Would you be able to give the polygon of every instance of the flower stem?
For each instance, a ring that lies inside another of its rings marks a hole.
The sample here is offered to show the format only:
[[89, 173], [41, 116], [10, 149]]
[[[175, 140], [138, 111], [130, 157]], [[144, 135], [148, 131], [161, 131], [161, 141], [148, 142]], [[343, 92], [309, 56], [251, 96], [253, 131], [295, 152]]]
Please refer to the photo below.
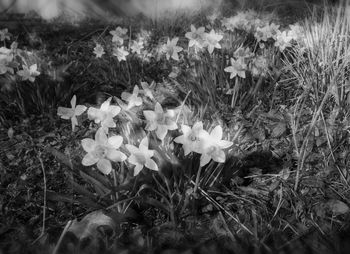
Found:
[[193, 192], [194, 193], [196, 193], [199, 186], [199, 181], [202, 168], [201, 166], [200, 166], [196, 176], [195, 186]]

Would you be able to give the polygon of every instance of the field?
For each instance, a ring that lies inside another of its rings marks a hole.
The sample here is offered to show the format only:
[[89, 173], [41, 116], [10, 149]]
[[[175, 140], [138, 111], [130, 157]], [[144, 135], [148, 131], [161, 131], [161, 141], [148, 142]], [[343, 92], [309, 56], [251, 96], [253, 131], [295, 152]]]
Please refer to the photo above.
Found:
[[293, 5], [271, 4], [263, 7], [255, 1], [241, 1], [245, 6], [239, 9], [227, 2], [215, 10], [205, 9], [195, 13], [170, 13], [154, 19], [142, 15], [95, 20], [90, 17], [75, 23], [63, 16], [47, 22], [34, 14], [0, 14], [0, 254], [11, 253], [213, 253], [349, 253], [350, 221], [350, 2], [345, 0], [338, 3], [308, 3], [302, 8], [296, 5], [292, 14], [287, 10]]

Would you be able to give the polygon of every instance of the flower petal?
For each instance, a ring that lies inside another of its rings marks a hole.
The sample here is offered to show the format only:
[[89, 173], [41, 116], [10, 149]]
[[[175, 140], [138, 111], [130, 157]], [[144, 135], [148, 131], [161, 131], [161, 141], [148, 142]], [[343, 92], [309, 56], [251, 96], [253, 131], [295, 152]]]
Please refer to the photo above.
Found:
[[85, 155], [82, 161], [82, 165], [86, 166], [90, 166], [98, 162], [99, 158], [95, 157], [93, 153], [89, 153]]
[[168, 131], [168, 130], [167, 126], [163, 125], [158, 125], [158, 127], [156, 131], [156, 134], [159, 139], [162, 140], [164, 139]]
[[96, 122], [94, 123], [99, 123], [101, 121], [102, 115], [101, 111], [99, 109], [92, 107], [91, 106], [88, 110], [88, 116], [89, 120], [93, 120]]
[[148, 148], [149, 144], [148, 138], [146, 137], [144, 137], [141, 141], [139, 145], [139, 148], [141, 148], [141, 146]]
[[143, 165], [139, 164], [138, 163], [134, 169], [134, 176], [138, 175], [143, 168]]
[[116, 127], [116, 123], [114, 121], [112, 117], [109, 116], [107, 117], [101, 122], [101, 126], [109, 128], [113, 128]]
[[113, 117], [114, 117], [119, 114], [119, 113], [121, 110], [121, 108], [119, 106], [111, 105], [108, 110], [112, 116]]
[[123, 142], [123, 137], [119, 135], [115, 136], [113, 136], [109, 138], [108, 139], [108, 144], [115, 149], [118, 149], [121, 145]]
[[137, 96], [134, 100], [134, 105], [139, 106], [141, 106], [143, 101], [142, 102], [142, 98], [138, 97]]
[[108, 175], [112, 170], [112, 166], [110, 161], [106, 159], [100, 159], [97, 163], [97, 168], [104, 174]]
[[136, 165], [140, 164], [138, 160], [137, 159], [137, 158], [133, 153], [130, 157], [129, 155], [128, 162], [134, 165]]
[[99, 128], [96, 132], [95, 136], [95, 140], [98, 144], [105, 145], [107, 142], [108, 141], [107, 136], [103, 128]]
[[87, 107], [83, 105], [77, 105], [75, 109], [74, 114], [77, 116], [81, 115], [82, 113], [86, 111]]
[[191, 128], [189, 126], [182, 124], [181, 127], [182, 133], [186, 136], [191, 132]]
[[218, 143], [218, 145], [221, 149], [225, 149], [228, 148], [233, 145], [233, 142], [224, 140], [220, 140]]
[[157, 171], [158, 171], [158, 167], [154, 160], [150, 159], [147, 159], [145, 165], [146, 167], [152, 170]]
[[88, 153], [89, 153], [93, 152], [97, 144], [96, 145], [96, 141], [90, 138], [86, 138], [81, 141], [83, 149]]
[[174, 130], [178, 129], [178, 126], [175, 121], [170, 121], [169, 123], [168, 121], [166, 126], [168, 130]]
[[74, 114], [74, 110], [70, 108], [60, 107], [58, 107], [57, 111], [57, 115], [58, 115], [63, 119], [70, 119]]
[[212, 157], [207, 154], [202, 154], [200, 158], [200, 166], [202, 167], [206, 165], [210, 162], [211, 158]]
[[139, 91], [139, 87], [136, 85], [135, 85], [133, 90], [133, 94], [136, 95], [138, 95]]
[[76, 95], [73, 95], [73, 96], [70, 102], [72, 109], [74, 109], [76, 105]]
[[146, 120], [151, 121], [151, 122], [156, 121], [157, 117], [156, 113], [153, 111], [149, 110], [145, 110], [144, 112], [143, 110], [144, 117], [145, 115]]
[[155, 106], [155, 113], [158, 114], [163, 114], [164, 112], [162, 107], [160, 103], [158, 101]]
[[125, 145], [125, 146], [127, 149], [131, 154], [135, 154], [139, 152], [139, 148], [136, 147], [136, 146], [128, 144]]
[[108, 149], [106, 156], [109, 160], [116, 162], [121, 162], [127, 159], [127, 156], [123, 153], [119, 151], [112, 149]]
[[174, 139], [174, 142], [182, 144], [186, 143], [185, 142], [185, 137], [186, 136], [182, 135], [177, 137]]
[[223, 131], [221, 126], [219, 125], [218, 125], [210, 132], [210, 136], [214, 139], [216, 140], [220, 140], [222, 139]]
[[112, 97], [109, 97], [106, 101], [101, 104], [100, 110], [103, 111], [108, 111]]
[[213, 155], [212, 153], [212, 159], [217, 162], [222, 163], [224, 163], [226, 159], [225, 153], [221, 150], [216, 151]]

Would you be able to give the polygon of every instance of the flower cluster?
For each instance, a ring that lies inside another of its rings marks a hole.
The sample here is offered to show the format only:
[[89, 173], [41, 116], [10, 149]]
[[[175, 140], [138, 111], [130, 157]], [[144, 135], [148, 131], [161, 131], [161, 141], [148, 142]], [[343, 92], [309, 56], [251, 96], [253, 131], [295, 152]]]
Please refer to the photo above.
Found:
[[221, 45], [218, 43], [223, 39], [223, 35], [216, 33], [213, 28], [209, 33], [205, 33], [205, 28], [200, 26], [197, 30], [194, 25], [191, 25], [191, 31], [186, 33], [185, 36], [189, 41], [189, 48], [193, 47], [195, 50], [195, 52], [204, 48], [207, 48], [209, 53], [212, 54], [215, 48], [220, 49], [221, 49]]
[[[38, 70], [38, 65], [35, 63], [29, 64], [25, 57], [26, 56], [34, 55], [30, 52], [25, 51], [17, 48], [17, 43], [14, 41], [9, 48], [5, 47], [6, 46], [0, 47], [0, 75], [4, 75], [7, 73], [14, 75], [16, 69], [16, 74], [20, 77], [21, 81], [29, 80], [30, 82], [34, 82], [36, 78], [40, 73]], [[7, 29], [2, 29], [4, 30], [0, 30], [0, 40], [10, 40], [9, 34]]]
[[[174, 131], [178, 129], [178, 125], [176, 120], [181, 110], [177, 108], [164, 110], [161, 104], [155, 101], [153, 94], [154, 84], [149, 85], [145, 82], [141, 82], [142, 90], [136, 84], [132, 93], [125, 92], [121, 94], [121, 98], [128, 103], [123, 107], [112, 105], [112, 96], [103, 102], [99, 108], [76, 105], [76, 96], [74, 95], [71, 101], [71, 108], [59, 107], [57, 113], [62, 119], [71, 120], [73, 132], [78, 123], [77, 117], [87, 110], [88, 119], [95, 122], [99, 127], [95, 135], [95, 139], [87, 138], [83, 139], [81, 143], [84, 150], [87, 154], [83, 157], [82, 164], [88, 166], [96, 165], [100, 172], [107, 175], [111, 172], [113, 167], [112, 162], [123, 162], [127, 160], [130, 164], [135, 165], [134, 172], [134, 176], [138, 175], [144, 167], [158, 172], [158, 166], [153, 158], [154, 156], [154, 151], [149, 149], [149, 142], [148, 135], [143, 137], [139, 143], [138, 147], [133, 144], [123, 144], [124, 138], [120, 135], [110, 135], [110, 129], [116, 127], [115, 119], [123, 109], [126, 111], [136, 107], [139, 108], [145, 100], [150, 100], [154, 101], [154, 110], [143, 110], [145, 129], [149, 134], [154, 132], [156, 137], [163, 142], [170, 131]], [[185, 156], [192, 152], [201, 154], [201, 159], [200, 164], [203, 168], [211, 160], [221, 163], [225, 161], [225, 154], [223, 149], [227, 148], [232, 145], [232, 142], [222, 140], [222, 130], [221, 126], [217, 126], [209, 133], [203, 129], [203, 122], [196, 122], [192, 128], [186, 125], [181, 125], [182, 134], [174, 139], [174, 142], [182, 144]], [[123, 148], [125, 152], [121, 152]]]

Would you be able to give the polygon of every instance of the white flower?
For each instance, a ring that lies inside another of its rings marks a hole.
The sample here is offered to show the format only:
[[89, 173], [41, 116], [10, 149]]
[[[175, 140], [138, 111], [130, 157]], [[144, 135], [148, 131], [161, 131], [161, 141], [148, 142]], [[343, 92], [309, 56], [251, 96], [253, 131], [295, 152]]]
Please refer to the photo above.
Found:
[[76, 96], [74, 95], [71, 100], [71, 102], [70, 100], [71, 108], [62, 107], [58, 107], [57, 114], [63, 119], [71, 119], [72, 125], [72, 129], [74, 132], [75, 126], [78, 126], [78, 122], [76, 116], [78, 116], [82, 114], [82, 113], [86, 111], [87, 107], [83, 105], [77, 105], [76, 107]]
[[114, 47], [113, 50], [113, 55], [116, 56], [119, 62], [124, 61], [126, 61], [126, 56], [129, 55], [129, 52], [124, 49], [124, 47]]
[[281, 52], [285, 50], [285, 48], [290, 47], [291, 47], [291, 40], [293, 39], [290, 35], [289, 37], [289, 32], [287, 35], [287, 31], [283, 31], [278, 34], [276, 40], [274, 44], [275, 47], [278, 47]]
[[265, 42], [270, 38], [276, 40], [277, 35], [279, 31], [279, 25], [277, 25], [273, 23], [269, 24], [268, 24], [262, 27], [258, 27], [254, 35], [258, 42], [264, 41]]
[[34, 64], [29, 67], [29, 68], [25, 65], [22, 66], [23, 70], [18, 71], [17, 74], [22, 77], [22, 81], [28, 80], [32, 82], [34, 82], [36, 76], [40, 75], [40, 72], [37, 71], [37, 64]]
[[115, 30], [111, 31], [110, 30], [110, 34], [114, 37], [112, 37], [112, 42], [115, 42], [117, 46], [122, 46], [124, 42], [124, 38], [126, 35], [127, 31], [128, 30], [120, 27], [117, 27]]
[[96, 58], [101, 58], [105, 53], [104, 49], [101, 44], [98, 43], [97, 42], [93, 52], [96, 56]]
[[191, 25], [191, 32], [187, 32], [185, 35], [186, 38], [189, 39], [189, 47], [201, 48], [203, 48], [205, 28], [203, 27], [199, 27], [197, 30], [194, 25]]
[[130, 47], [132, 53], [141, 54], [141, 50], [144, 48], [143, 43], [142, 41], [132, 41], [132, 43]]
[[171, 40], [168, 37], [167, 42], [167, 44], [163, 45], [163, 50], [166, 54], [167, 61], [168, 60], [171, 58], [177, 61], [179, 60], [179, 58], [178, 53], [182, 51], [183, 49], [182, 47], [178, 46], [176, 46], [177, 43], [179, 38], [177, 37], [176, 37]]
[[7, 73], [5, 72], [9, 72], [14, 73], [13, 68], [10, 67], [9, 64], [13, 59], [13, 55], [12, 50], [5, 47], [0, 47], [0, 75], [3, 74]]
[[200, 166], [202, 167], [209, 163], [211, 159], [217, 162], [221, 163], [225, 162], [226, 158], [224, 151], [221, 149], [225, 149], [231, 146], [232, 146], [233, 142], [222, 140], [223, 130], [222, 132], [222, 128], [219, 124], [210, 132], [210, 136], [204, 144], [203, 152], [200, 159]]
[[174, 130], [178, 128], [177, 124], [174, 120], [175, 116], [176, 116], [174, 111], [172, 110], [168, 110], [164, 113], [162, 106], [157, 102], [155, 106], [155, 110], [154, 111], [148, 110], [143, 111], [143, 113], [147, 121], [147, 125], [146, 125], [145, 129], [149, 131], [153, 131], [156, 130], [156, 134], [159, 139], [162, 140], [164, 139], [169, 129], [170, 130]]
[[82, 140], [82, 144], [83, 148], [87, 153], [82, 160], [82, 164], [85, 166], [90, 166], [97, 163], [97, 168], [103, 173], [107, 175], [111, 172], [112, 168], [110, 161], [119, 162], [126, 160], [127, 156], [123, 153], [117, 150], [121, 145], [124, 139], [120, 136], [113, 136], [108, 138], [103, 128], [97, 130], [95, 136], [95, 140], [88, 138]]
[[213, 29], [209, 32], [211, 33], [205, 33], [204, 36], [205, 41], [204, 42], [204, 47], [205, 45], [208, 49], [208, 51], [211, 55], [214, 50], [214, 48], [221, 49], [221, 45], [218, 43], [223, 39], [223, 35], [217, 34]]
[[104, 101], [99, 109], [92, 107], [91, 106], [88, 110], [88, 117], [90, 120], [94, 120], [95, 123], [100, 123], [102, 128], [111, 128], [116, 127], [116, 124], [113, 119], [115, 116], [119, 114], [120, 110], [121, 110], [119, 106], [111, 105], [110, 104], [112, 97], [111, 97]]
[[223, 70], [226, 72], [229, 72], [230, 74], [230, 79], [235, 78], [233, 77], [240, 76], [238, 77], [244, 78], [246, 77], [245, 72], [245, 71], [247, 67], [245, 63], [243, 63], [242, 59], [234, 60], [232, 57], [230, 60], [231, 64], [232, 65], [227, 67]]
[[148, 83], [146, 82], [141, 82], [142, 91], [141, 89], [140, 92], [141, 92], [147, 97], [152, 100], [154, 99], [154, 98], [152, 91], [153, 87], [154, 89], [155, 84], [154, 80], [151, 84], [152, 85], [148, 85]]
[[288, 36], [292, 38], [294, 41], [299, 42], [303, 36], [303, 30], [302, 26], [301, 26], [297, 23], [296, 23], [292, 25], [289, 25], [290, 30], [288, 32]]
[[183, 145], [184, 153], [185, 156], [189, 154], [191, 152], [202, 153], [203, 151], [203, 145], [205, 142], [209, 137], [209, 133], [203, 129], [203, 123], [201, 122], [196, 122], [193, 126], [192, 128], [186, 125], [182, 125], [181, 128], [183, 135], [179, 136], [174, 139], [174, 142], [179, 143]]
[[149, 142], [147, 137], [146, 137], [141, 140], [141, 141], [138, 148], [136, 146], [128, 144], [125, 145], [131, 154], [129, 158], [128, 159], [129, 163], [135, 165], [134, 172], [134, 176], [138, 175], [141, 170], [142, 170], [144, 166], [152, 170], [157, 171], [158, 171], [158, 167], [154, 160], [150, 159], [152, 158], [154, 154], [154, 150], [149, 150], [148, 148]]
[[127, 110], [128, 109], [130, 109], [134, 107], [135, 106], [141, 106], [143, 101], [142, 102], [142, 98], [138, 96], [140, 91], [138, 86], [136, 85], [135, 84], [133, 91], [133, 93], [131, 94], [127, 92], [123, 92], [121, 95], [121, 97], [123, 100], [128, 102]]
[[0, 30], [0, 41], [10, 40], [10, 33], [9, 33], [7, 28]]

